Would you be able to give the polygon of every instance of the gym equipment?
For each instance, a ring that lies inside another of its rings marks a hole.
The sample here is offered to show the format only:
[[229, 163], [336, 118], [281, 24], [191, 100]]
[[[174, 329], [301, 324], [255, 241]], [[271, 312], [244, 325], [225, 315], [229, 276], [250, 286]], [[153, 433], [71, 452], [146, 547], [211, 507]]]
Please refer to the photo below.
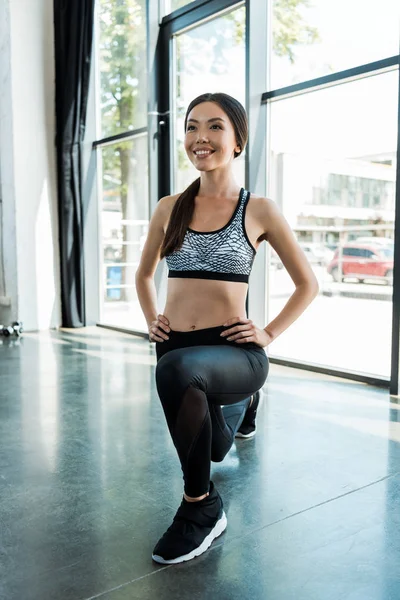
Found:
[[3, 325], [0, 324], [0, 336], [7, 337], [13, 336], [20, 337], [23, 331], [23, 323], [20, 321], [14, 321], [11, 325], [7, 326]]
[[22, 334], [23, 330], [23, 323], [20, 321], [16, 321], [12, 323], [11, 327], [13, 328], [15, 335], [19, 337]]

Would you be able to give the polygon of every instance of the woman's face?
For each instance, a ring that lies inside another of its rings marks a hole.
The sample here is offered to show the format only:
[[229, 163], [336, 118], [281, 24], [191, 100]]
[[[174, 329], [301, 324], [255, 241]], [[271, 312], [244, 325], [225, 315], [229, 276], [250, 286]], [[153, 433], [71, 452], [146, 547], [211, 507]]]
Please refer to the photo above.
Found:
[[186, 152], [190, 160], [199, 171], [210, 171], [222, 166], [225, 166], [232, 162], [234, 156], [234, 152], [240, 152], [240, 148], [237, 143], [233, 126], [227, 115], [219, 105], [213, 102], [203, 102], [192, 109], [188, 116], [184, 144]]

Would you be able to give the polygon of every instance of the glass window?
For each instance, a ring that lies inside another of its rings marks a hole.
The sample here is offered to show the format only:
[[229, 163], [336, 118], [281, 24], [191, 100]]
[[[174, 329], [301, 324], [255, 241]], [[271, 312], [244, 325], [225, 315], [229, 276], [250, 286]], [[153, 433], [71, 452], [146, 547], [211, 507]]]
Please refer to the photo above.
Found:
[[100, 88], [101, 128], [100, 138], [103, 138], [127, 131], [147, 126], [147, 71], [146, 66], [147, 60], [146, 37], [146, 0], [99, 0], [99, 34], [98, 47]]
[[162, 17], [167, 15], [187, 5], [198, 1], [196, 0], [160, 0], [160, 13]]
[[343, 256], [358, 257], [364, 256], [363, 255], [363, 251], [360, 249], [359, 248], [347, 247], [348, 248], [343, 248]]
[[[306, 255], [319, 281], [320, 294], [298, 321], [271, 344], [271, 355], [380, 376], [390, 377], [393, 255], [381, 260], [360, 260], [361, 244], [373, 251], [386, 253], [394, 233], [394, 209], [387, 211], [387, 185], [395, 186], [396, 174], [398, 70], [270, 103], [271, 138], [270, 143], [269, 194], [277, 203], [298, 239], [323, 245], [324, 257]], [[294, 289], [294, 284], [285, 269], [278, 268], [276, 259], [269, 267], [269, 321], [273, 319], [283, 307]], [[356, 189], [359, 180], [377, 198], [373, 206], [355, 205], [347, 193], [350, 186]], [[313, 190], [316, 185], [329, 192], [320, 194], [321, 203], [315, 204]], [[340, 203], [327, 200], [332, 191], [342, 198]], [[334, 244], [344, 251], [333, 256]], [[371, 322], [380, 323], [379, 328], [371, 329]], [[345, 247], [352, 240], [354, 244]]]
[[384, 248], [380, 249], [380, 254], [384, 256], [383, 257], [391, 259], [393, 259], [394, 255], [394, 249], [392, 248]]
[[196, 0], [170, 0], [170, 10], [167, 12], [172, 12], [189, 4]]
[[103, 188], [101, 212], [101, 247], [100, 254], [102, 273], [101, 279], [103, 292], [101, 318], [101, 323], [131, 329], [147, 331], [147, 325], [138, 301], [135, 286], [135, 274], [148, 230], [149, 214], [147, 167], [147, 134], [128, 141], [120, 141], [101, 149], [102, 177]]
[[[184, 119], [187, 107], [195, 97], [205, 92], [224, 92], [234, 97], [246, 107], [246, 92], [245, 7], [241, 7], [176, 36], [176, 60], [174, 72], [174, 117], [171, 122], [175, 125], [174, 135], [175, 143], [174, 174], [174, 192], [183, 191], [199, 174], [190, 162], [184, 149]], [[244, 184], [245, 172], [245, 152], [233, 163], [238, 183]]]
[[385, 58], [399, 54], [399, 30], [400, 2], [396, 0], [315, 0], [311, 3], [305, 0], [273, 0], [273, 33], [271, 69], [271, 89], [279, 88]]

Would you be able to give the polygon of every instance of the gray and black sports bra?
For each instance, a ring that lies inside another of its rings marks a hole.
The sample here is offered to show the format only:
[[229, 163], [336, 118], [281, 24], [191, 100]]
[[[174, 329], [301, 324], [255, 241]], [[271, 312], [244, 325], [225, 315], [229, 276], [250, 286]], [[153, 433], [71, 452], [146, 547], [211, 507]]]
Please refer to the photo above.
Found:
[[166, 262], [169, 269], [168, 278], [195, 278], [242, 282], [248, 283], [256, 252], [247, 235], [245, 228], [245, 212], [251, 193], [242, 188], [240, 192], [236, 208], [229, 222], [220, 229], [208, 232], [199, 232], [188, 228], [181, 248], [166, 257]]

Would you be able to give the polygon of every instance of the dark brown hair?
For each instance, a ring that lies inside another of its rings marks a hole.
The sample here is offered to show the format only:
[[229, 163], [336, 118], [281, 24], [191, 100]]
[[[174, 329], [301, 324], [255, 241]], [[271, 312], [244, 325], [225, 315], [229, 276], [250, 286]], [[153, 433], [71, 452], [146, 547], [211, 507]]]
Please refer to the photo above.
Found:
[[[193, 216], [195, 204], [195, 198], [198, 193], [200, 186], [200, 177], [194, 181], [182, 192], [177, 200], [171, 213], [170, 219], [160, 252], [160, 259], [181, 248], [188, 227]], [[241, 103], [234, 98], [224, 93], [205, 93], [194, 99], [189, 105], [186, 113], [184, 125], [186, 131], [188, 115], [195, 106], [204, 102], [214, 102], [222, 108], [229, 118], [234, 128], [237, 143], [240, 147], [240, 152], [235, 152], [234, 158], [237, 158], [243, 152], [248, 140], [248, 125], [247, 116], [244, 108]]]

